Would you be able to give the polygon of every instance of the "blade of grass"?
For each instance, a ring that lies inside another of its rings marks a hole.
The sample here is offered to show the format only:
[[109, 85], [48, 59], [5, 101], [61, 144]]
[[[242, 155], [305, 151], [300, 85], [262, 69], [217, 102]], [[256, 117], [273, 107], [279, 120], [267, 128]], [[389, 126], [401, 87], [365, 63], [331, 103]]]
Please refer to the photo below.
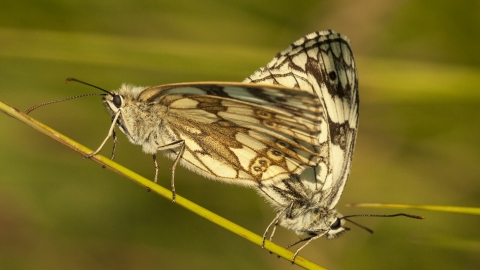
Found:
[[480, 208], [468, 207], [443, 206], [427, 205], [419, 205], [397, 204], [393, 204], [371, 203], [358, 203], [354, 204], [349, 204], [346, 206], [359, 207], [385, 208], [406, 209], [413, 209], [444, 212], [463, 214], [480, 215]]
[[[26, 115], [17, 109], [7, 104], [0, 100], [0, 110], [12, 117], [79, 153], [84, 156], [94, 151], [57, 132], [46, 125]], [[202, 207], [176, 194], [176, 203], [181, 206], [234, 233], [260, 246], [262, 243], [262, 237]], [[146, 188], [170, 200], [172, 195], [171, 191], [147, 179], [107, 158], [101, 155], [96, 155], [90, 158], [90, 159]], [[290, 261], [293, 256], [292, 252], [269, 241], [265, 241], [265, 248], [275, 254]], [[302, 257], [296, 256], [295, 264], [307, 269], [326, 269]]]

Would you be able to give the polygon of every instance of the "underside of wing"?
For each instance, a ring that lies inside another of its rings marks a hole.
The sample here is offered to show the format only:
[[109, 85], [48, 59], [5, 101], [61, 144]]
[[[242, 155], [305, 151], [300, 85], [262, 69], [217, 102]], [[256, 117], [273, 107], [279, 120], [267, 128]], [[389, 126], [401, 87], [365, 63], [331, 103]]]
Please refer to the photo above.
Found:
[[[321, 126], [322, 131], [319, 138], [320, 143], [327, 141], [329, 150], [324, 152], [324, 162], [318, 163], [316, 181], [321, 183], [317, 186], [328, 199], [325, 205], [334, 206], [337, 202], [342, 192], [349, 174], [352, 160], [358, 122], [359, 103], [357, 74], [356, 67], [348, 38], [333, 31], [329, 30], [309, 34], [290, 45], [287, 49], [281, 52], [269, 63], [244, 80], [245, 83], [266, 83], [291, 87], [315, 94], [321, 101], [325, 109], [324, 116], [327, 121], [326, 125]], [[327, 133], [328, 137], [322, 136]]]
[[[287, 88], [271, 86], [267, 87], [244, 84], [191, 84], [152, 88], [150, 92], [142, 93], [143, 99], [153, 103], [159, 102], [169, 108], [163, 120], [163, 125], [167, 132], [185, 141], [185, 150], [180, 163], [207, 177], [247, 185], [268, 185], [301, 173], [307, 167], [315, 166], [321, 159], [319, 153], [323, 146], [317, 140], [320, 131], [318, 127], [322, 120], [323, 110], [321, 102], [309, 93]], [[171, 150], [169, 156], [174, 158], [179, 150]]]

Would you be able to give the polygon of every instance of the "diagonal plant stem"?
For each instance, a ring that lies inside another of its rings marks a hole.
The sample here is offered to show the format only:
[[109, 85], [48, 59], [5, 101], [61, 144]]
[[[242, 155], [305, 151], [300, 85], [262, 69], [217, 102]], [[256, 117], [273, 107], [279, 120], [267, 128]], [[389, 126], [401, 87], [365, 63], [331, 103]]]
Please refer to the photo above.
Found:
[[[26, 115], [17, 109], [7, 104], [0, 100], [0, 110], [12, 117], [79, 153], [84, 157], [94, 151], [52, 129], [46, 125]], [[176, 194], [176, 203], [181, 206], [242, 237], [260, 246], [262, 245], [262, 237], [212, 212]], [[172, 197], [171, 191], [153, 182], [101, 155], [96, 155], [90, 158], [90, 159], [150, 190], [164, 197], [170, 201]], [[269, 241], [265, 241], [265, 248], [290, 262], [293, 256], [292, 252]], [[307, 269], [326, 269], [302, 257], [296, 256], [295, 264]]]
[[419, 205], [397, 204], [373, 203], [358, 203], [354, 204], [350, 204], [346, 206], [359, 207], [385, 208], [406, 209], [416, 209], [421, 210], [434, 211], [452, 213], [463, 214], [480, 215], [480, 208], [476, 207], [467, 207], [449, 206], [427, 205]]

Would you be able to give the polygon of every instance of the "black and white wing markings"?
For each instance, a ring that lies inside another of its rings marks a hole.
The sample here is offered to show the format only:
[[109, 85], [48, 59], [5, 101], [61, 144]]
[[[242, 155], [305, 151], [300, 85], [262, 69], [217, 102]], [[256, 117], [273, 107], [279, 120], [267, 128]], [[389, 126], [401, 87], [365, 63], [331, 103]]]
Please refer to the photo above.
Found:
[[[300, 175], [296, 175], [270, 186], [258, 187], [257, 192], [268, 199], [277, 210], [277, 215], [267, 228], [264, 234], [264, 241], [270, 228], [278, 224], [293, 231], [299, 235], [309, 235], [295, 244], [305, 241], [304, 245], [297, 250], [292, 259], [293, 262], [299, 251], [312, 241], [323, 236], [329, 239], [335, 238], [347, 230], [343, 226], [345, 221], [341, 219], [341, 215], [334, 209], [344, 189], [350, 170], [358, 124], [359, 101], [357, 75], [356, 67], [348, 39], [344, 36], [330, 30], [310, 34], [300, 39], [281, 52], [269, 63], [244, 80], [247, 83], [265, 83], [295, 88], [315, 94], [323, 106], [322, 120], [319, 125], [320, 132], [317, 138], [319, 143], [325, 146], [318, 152], [321, 158], [316, 167], [306, 169]], [[275, 229], [273, 229], [270, 239], [272, 239]]]
[[325, 163], [319, 163], [316, 180], [321, 184], [315, 186], [322, 190], [322, 200], [325, 207], [332, 208], [336, 205], [346, 183], [350, 170], [358, 123], [359, 102], [357, 74], [356, 67], [348, 38], [331, 30], [327, 30], [310, 34], [296, 41], [285, 50], [281, 52], [269, 63], [244, 80], [247, 83], [265, 83], [285, 86], [299, 89], [316, 94], [323, 104], [325, 109], [323, 118], [328, 120], [319, 126], [322, 131], [318, 139], [320, 143], [328, 142], [329, 148], [325, 157]]
[[[181, 140], [185, 141], [185, 150], [180, 161], [184, 166], [206, 177], [246, 185], [270, 184], [301, 173], [305, 168], [315, 166], [319, 161], [319, 150], [322, 146], [317, 139], [319, 132], [318, 127], [323, 109], [321, 103], [312, 94], [278, 86], [258, 86], [242, 84], [224, 83], [207, 84], [202, 83], [157, 86], [146, 89], [137, 98], [147, 104], [161, 104], [168, 108], [161, 122], [161, 134], [168, 134], [166, 142], [159, 139], [152, 140], [159, 146], [169, 141]], [[178, 149], [170, 149], [168, 156], [174, 159], [178, 154]]]

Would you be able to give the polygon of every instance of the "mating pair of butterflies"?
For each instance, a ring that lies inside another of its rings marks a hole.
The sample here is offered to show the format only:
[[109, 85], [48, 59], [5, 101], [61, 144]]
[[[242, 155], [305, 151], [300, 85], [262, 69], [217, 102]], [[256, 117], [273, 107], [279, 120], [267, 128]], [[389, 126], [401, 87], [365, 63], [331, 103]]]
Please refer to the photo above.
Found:
[[[300, 250], [311, 241], [320, 237], [334, 238], [344, 231], [344, 219], [334, 209], [342, 193], [350, 171], [358, 123], [359, 105], [357, 71], [349, 41], [345, 36], [330, 30], [312, 33], [300, 39], [278, 54], [273, 60], [240, 83], [228, 83], [218, 82], [173, 84], [150, 87], [138, 87], [124, 84], [117, 90], [104, 94], [103, 101], [112, 117], [112, 125], [105, 141], [111, 136], [115, 137], [114, 128], [116, 124], [132, 143], [142, 146], [145, 153], [153, 155], [156, 167], [155, 182], [158, 170], [155, 154], [161, 150], [174, 161], [171, 182], [174, 200], [175, 196], [174, 179], [175, 166], [179, 164], [205, 177], [231, 183], [253, 187], [277, 209], [277, 215], [265, 232], [264, 239], [270, 227], [279, 224], [301, 235], [307, 235], [306, 242], [294, 255], [292, 262]], [[97, 154], [103, 145], [92, 154]]]
[[147, 88], [125, 85], [104, 97], [104, 103], [118, 126], [133, 144], [142, 145], [144, 153], [155, 155], [161, 149], [174, 161], [171, 184], [174, 192], [174, 171], [177, 163], [208, 178], [254, 187], [259, 193], [267, 198], [277, 210], [277, 215], [269, 227], [278, 223], [300, 235], [308, 235], [307, 243], [324, 235], [328, 238], [334, 238], [345, 231], [341, 217], [334, 209], [341, 195], [350, 171], [358, 123], [359, 105], [357, 71], [349, 41], [345, 36], [330, 30], [310, 34], [291, 44], [289, 48], [281, 52], [268, 64], [240, 83], [193, 83], [164, 85]]

